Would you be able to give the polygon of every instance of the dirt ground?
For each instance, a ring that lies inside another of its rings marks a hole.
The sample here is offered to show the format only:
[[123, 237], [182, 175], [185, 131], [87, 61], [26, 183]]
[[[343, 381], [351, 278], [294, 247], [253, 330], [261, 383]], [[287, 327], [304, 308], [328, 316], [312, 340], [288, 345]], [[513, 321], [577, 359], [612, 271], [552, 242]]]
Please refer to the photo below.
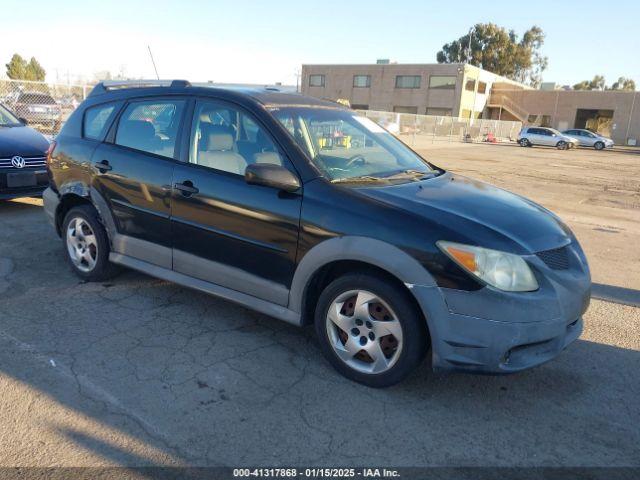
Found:
[[494, 145], [482, 144], [437, 143], [420, 153], [435, 164], [460, 174], [481, 179], [495, 185], [530, 198], [559, 215], [572, 229], [585, 250], [590, 264], [594, 283], [610, 287], [640, 290], [640, 150], [620, 149], [599, 152], [591, 149], [581, 149], [565, 151], [542, 147], [524, 148], [509, 144]]

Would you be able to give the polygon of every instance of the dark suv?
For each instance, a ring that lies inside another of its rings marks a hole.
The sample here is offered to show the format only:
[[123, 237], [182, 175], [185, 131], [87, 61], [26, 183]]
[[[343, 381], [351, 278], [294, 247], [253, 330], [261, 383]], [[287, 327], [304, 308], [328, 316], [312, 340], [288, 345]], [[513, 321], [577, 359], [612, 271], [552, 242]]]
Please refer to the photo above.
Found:
[[271, 89], [225, 89], [176, 82], [100, 83], [65, 123], [49, 161], [51, 187], [44, 194], [46, 212], [65, 245], [65, 254], [76, 273], [86, 280], [106, 280], [121, 265], [219, 296], [296, 325], [314, 324], [324, 355], [346, 377], [373, 386], [388, 386], [407, 376], [430, 350], [434, 369], [501, 373], [518, 371], [550, 360], [579, 336], [590, 295], [590, 277], [585, 255], [573, 234], [556, 216], [531, 201], [492, 186], [447, 171], [430, 164], [382, 128], [341, 105]]

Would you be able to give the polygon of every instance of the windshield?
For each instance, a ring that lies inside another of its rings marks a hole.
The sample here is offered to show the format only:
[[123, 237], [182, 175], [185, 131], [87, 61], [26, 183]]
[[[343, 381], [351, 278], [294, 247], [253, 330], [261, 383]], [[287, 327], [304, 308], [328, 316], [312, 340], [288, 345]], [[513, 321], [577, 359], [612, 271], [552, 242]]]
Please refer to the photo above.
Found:
[[0, 126], [16, 126], [21, 125], [21, 122], [7, 109], [4, 106], [0, 105]]
[[391, 134], [370, 120], [351, 111], [342, 109], [315, 107], [274, 107], [270, 111], [285, 127], [303, 150], [330, 181], [349, 181], [398, 182], [419, 179], [440, 173]]

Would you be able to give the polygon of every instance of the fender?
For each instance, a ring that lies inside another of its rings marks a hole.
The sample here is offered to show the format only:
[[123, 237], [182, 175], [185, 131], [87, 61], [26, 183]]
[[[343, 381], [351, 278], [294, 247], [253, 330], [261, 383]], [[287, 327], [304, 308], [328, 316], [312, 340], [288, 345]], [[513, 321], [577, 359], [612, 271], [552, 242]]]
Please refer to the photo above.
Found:
[[429, 272], [415, 259], [397, 247], [382, 241], [367, 237], [355, 236], [342, 236], [323, 241], [309, 250], [299, 263], [294, 275], [289, 296], [289, 309], [298, 313], [302, 313], [303, 301], [307, 287], [313, 276], [320, 268], [334, 261], [345, 260], [360, 261], [374, 265], [385, 270], [409, 286], [418, 285], [432, 287], [436, 287], [436, 282]]

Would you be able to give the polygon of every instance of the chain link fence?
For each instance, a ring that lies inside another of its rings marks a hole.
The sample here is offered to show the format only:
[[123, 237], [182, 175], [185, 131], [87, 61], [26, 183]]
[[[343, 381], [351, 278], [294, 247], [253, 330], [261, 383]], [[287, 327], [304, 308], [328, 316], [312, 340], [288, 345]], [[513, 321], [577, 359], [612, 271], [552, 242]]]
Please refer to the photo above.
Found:
[[0, 103], [12, 111], [15, 115], [24, 120], [31, 126], [44, 134], [55, 135], [59, 132], [61, 127], [69, 116], [86, 97], [91, 90], [92, 86], [82, 85], [71, 85], [29, 81], [0, 79]]
[[515, 141], [523, 125], [519, 122], [481, 119], [465, 119], [447, 116], [433, 116], [374, 111], [358, 111], [396, 135], [405, 143], [415, 149], [425, 148], [436, 142], [467, 142], [471, 143], [488, 142], [494, 143], [501, 142]]
[[[463, 119], [445, 116], [432, 116], [376, 111], [358, 111], [362, 114], [389, 130], [414, 149], [420, 149], [436, 142], [501, 142], [515, 140], [523, 124], [519, 122], [479, 119]], [[0, 102], [33, 127], [45, 134], [56, 135], [68, 117], [86, 97], [92, 89], [92, 85], [73, 85], [26, 81], [0, 79]]]

